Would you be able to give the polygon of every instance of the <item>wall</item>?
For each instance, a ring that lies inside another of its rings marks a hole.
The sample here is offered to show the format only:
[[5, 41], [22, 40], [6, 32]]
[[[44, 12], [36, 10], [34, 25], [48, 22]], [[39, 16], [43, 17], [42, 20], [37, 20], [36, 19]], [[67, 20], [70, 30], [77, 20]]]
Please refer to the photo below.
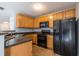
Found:
[[10, 27], [9, 24], [10, 26], [9, 21], [0, 21], [0, 31], [10, 30]]
[[0, 56], [4, 56], [4, 35], [0, 35]]
[[15, 25], [14, 16], [11, 16], [9, 20], [10, 26], [10, 30], [14, 30], [15, 29]]

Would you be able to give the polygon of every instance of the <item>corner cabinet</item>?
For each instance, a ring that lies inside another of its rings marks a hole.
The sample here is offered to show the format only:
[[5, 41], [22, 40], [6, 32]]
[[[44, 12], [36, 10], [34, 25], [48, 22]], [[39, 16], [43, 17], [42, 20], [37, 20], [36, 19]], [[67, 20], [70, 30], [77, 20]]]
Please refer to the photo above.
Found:
[[40, 22], [47, 22], [48, 21], [48, 17], [46, 16], [41, 16], [34, 19], [34, 28], [40, 28]]
[[28, 34], [23, 36], [26, 38], [31, 38], [32, 39], [32, 43], [35, 44], [37, 44], [37, 34]]
[[19, 14], [17, 14], [16, 17], [16, 27], [19, 28], [33, 28], [33, 18], [31, 17]]

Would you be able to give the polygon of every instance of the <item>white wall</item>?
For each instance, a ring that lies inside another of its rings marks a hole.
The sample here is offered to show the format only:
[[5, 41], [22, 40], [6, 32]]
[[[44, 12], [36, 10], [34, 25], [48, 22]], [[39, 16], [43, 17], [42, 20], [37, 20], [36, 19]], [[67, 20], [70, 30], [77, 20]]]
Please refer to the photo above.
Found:
[[11, 16], [9, 20], [10, 26], [10, 30], [14, 30], [15, 28], [14, 24], [15, 26], [14, 17], [13, 15], [12, 18]]
[[4, 35], [0, 35], [0, 56], [4, 56]]
[[9, 26], [9, 21], [0, 21], [0, 31], [10, 30], [10, 26], [9, 28], [10, 24]]

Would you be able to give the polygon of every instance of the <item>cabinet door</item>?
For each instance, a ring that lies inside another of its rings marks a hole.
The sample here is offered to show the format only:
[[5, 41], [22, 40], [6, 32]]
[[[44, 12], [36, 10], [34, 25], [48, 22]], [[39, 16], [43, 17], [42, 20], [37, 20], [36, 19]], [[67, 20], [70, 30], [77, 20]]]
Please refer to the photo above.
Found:
[[64, 12], [60, 12], [53, 14], [53, 19], [56, 20], [63, 20]]
[[11, 51], [9, 47], [7, 48], [5, 48], [5, 56], [10, 56], [10, 52], [11, 54], [10, 50]]
[[24, 44], [20, 44], [22, 45], [17, 45], [15, 49], [16, 51], [16, 56], [24, 56], [25, 55], [24, 52], [25, 47], [24, 49]]
[[17, 15], [16, 18], [16, 27], [20, 27], [27, 28], [33, 28], [33, 18], [29, 17], [30, 16], [21, 15]]
[[51, 49], [53, 49], [53, 35], [47, 35], [47, 47]]
[[71, 9], [64, 11], [64, 18], [68, 18], [75, 17], [75, 9]]
[[56, 13], [56, 20], [63, 20], [63, 17], [64, 13], [62, 12], [58, 12], [60, 13]]
[[17, 56], [16, 51], [17, 53], [16, 46], [12, 46], [14, 47], [10, 47], [10, 56]]
[[40, 18], [40, 22], [48, 21], [48, 17], [46, 16], [41, 16]]
[[37, 34], [27, 34], [29, 35], [25, 35], [24, 37], [32, 39], [32, 43], [37, 44]]
[[32, 21], [34, 20], [29, 17], [26, 17], [25, 15], [24, 19], [23, 23], [24, 21], [24, 27], [28, 28], [32, 28], [33, 26], [33, 22]]
[[33, 43], [36, 44], [37, 44], [37, 34], [33, 34]]
[[48, 17], [46, 16], [43, 16], [39, 17], [34, 20], [34, 28], [40, 28], [40, 22], [44, 22], [48, 21]]
[[28, 27], [33, 28], [33, 21], [34, 19], [33, 18], [29, 18], [28, 24], [29, 22]]
[[[49, 27], [52, 28], [53, 28], [53, 19], [54, 21], [53, 16], [54, 15], [49, 15], [48, 19], [49, 23]], [[51, 16], [52, 18], [49, 17]]]
[[40, 23], [39, 18], [35, 18], [34, 21], [34, 28], [39, 28], [39, 21]]
[[16, 18], [16, 27], [21, 27], [22, 26], [21, 21], [22, 17], [17, 15]]
[[32, 41], [24, 43], [23, 47], [24, 45], [24, 56], [32, 56]]
[[53, 20], [56, 20], [57, 19], [56, 14], [53, 14]]

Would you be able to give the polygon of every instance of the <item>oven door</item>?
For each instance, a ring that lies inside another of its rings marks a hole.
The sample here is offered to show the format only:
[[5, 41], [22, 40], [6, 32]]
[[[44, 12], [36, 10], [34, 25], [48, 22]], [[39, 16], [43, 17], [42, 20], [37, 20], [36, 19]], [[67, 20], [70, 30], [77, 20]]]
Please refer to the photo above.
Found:
[[37, 45], [42, 47], [47, 48], [47, 37], [46, 36], [38, 35], [38, 39], [37, 43], [38, 41]]

